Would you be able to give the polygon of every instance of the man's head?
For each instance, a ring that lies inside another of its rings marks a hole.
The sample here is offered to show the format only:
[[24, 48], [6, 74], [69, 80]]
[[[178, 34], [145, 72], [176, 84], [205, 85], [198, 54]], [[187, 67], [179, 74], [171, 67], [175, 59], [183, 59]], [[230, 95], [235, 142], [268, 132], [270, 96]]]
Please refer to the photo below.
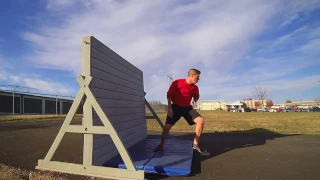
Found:
[[201, 72], [198, 70], [193, 68], [189, 70], [188, 73], [188, 81], [189, 83], [196, 84], [199, 80]]

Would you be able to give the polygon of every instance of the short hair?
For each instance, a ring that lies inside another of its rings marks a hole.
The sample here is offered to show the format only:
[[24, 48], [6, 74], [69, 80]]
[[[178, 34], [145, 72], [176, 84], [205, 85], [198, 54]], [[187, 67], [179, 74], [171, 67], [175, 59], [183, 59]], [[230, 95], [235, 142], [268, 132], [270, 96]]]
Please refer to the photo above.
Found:
[[198, 75], [202, 74], [201, 73], [201, 71], [197, 69], [193, 68], [191, 68], [188, 72], [188, 76], [192, 74], [190, 73], [196, 73]]

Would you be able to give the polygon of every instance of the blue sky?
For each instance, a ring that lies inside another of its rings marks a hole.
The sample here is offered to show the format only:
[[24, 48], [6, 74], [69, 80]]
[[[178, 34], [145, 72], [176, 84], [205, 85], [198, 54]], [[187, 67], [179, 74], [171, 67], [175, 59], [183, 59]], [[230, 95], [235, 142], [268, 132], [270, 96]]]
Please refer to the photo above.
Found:
[[267, 98], [272, 100], [276, 103], [282, 103], [288, 99], [295, 101], [308, 101], [320, 96], [320, 20], [320, 1], [287, 0], [263, 1], [252, 0], [236, 1], [208, 1], [156, 0], [152, 1], [144, 0], [139, 1], [87, 0], [41, 0], [35, 1], [19, 0], [1, 1], [0, 12], [0, 84], [22, 85], [39, 89], [33, 91], [53, 94], [58, 93], [62, 95], [74, 96], [79, 89], [76, 78], [81, 72], [81, 41], [84, 36], [92, 35], [126, 59], [144, 71], [145, 90], [148, 100], [159, 100], [166, 104], [167, 78], [167, 73], [171, 71], [174, 79], [185, 77], [189, 68], [197, 68], [202, 71], [201, 79], [198, 85], [200, 89], [201, 100], [223, 100], [230, 102], [246, 98], [252, 97], [252, 86], [261, 86], [267, 88]]

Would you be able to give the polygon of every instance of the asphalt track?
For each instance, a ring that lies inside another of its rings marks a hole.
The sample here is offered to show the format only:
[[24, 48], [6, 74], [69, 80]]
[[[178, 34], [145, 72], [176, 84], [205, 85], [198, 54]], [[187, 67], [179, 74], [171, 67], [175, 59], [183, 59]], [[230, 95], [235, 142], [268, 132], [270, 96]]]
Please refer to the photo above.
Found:
[[[274, 179], [303, 180], [320, 179], [320, 135], [286, 135], [271, 133], [273, 134], [252, 134], [244, 132], [245, 133], [205, 133], [202, 137], [203, 146], [205, 146], [209, 153], [201, 155], [194, 153], [192, 169], [192, 174], [188, 177], [170, 177], [150, 175], [146, 175], [146, 179], [172, 179], [177, 180], [188, 179], [210, 179], [233, 180], [242, 179], [246, 180], [253, 179]], [[56, 135], [63, 121], [50, 120], [52, 121], [25, 122], [13, 123], [0, 123], [0, 163], [13, 167], [17, 167], [29, 170], [34, 170], [38, 159], [44, 158]], [[67, 133], [52, 160], [62, 161], [76, 163], [82, 163], [83, 136], [80, 134], [75, 134]], [[193, 134], [181, 133], [175, 133], [176, 138], [189, 139], [193, 139]], [[66, 176], [70, 179], [90, 179], [82, 176]], [[159, 132], [151, 132], [148, 133], [152, 138], [159, 137]], [[77, 119], [75, 124], [80, 123]]]

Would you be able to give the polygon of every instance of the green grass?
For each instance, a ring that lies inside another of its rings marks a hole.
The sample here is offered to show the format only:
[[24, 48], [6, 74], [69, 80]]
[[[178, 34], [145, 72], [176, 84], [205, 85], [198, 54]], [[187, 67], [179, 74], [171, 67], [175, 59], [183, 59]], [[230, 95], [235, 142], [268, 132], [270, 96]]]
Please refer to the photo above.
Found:
[[[290, 134], [294, 133], [301, 134], [307, 134], [320, 133], [320, 112], [298, 112], [276, 113], [265, 112], [253, 113], [249, 112], [243, 113], [233, 113], [221, 111], [199, 111], [205, 119], [205, 123], [204, 132], [228, 132], [251, 133], [273, 133]], [[172, 131], [189, 132], [194, 132], [196, 126], [189, 126], [182, 117], [177, 124], [172, 128]], [[148, 130], [153, 130], [160, 131], [161, 129], [156, 120], [148, 120], [147, 122]], [[158, 113], [159, 117], [164, 124], [166, 115], [165, 113]]]
[[[205, 126], [203, 130], [205, 132], [227, 132], [250, 133], [270, 133], [293, 134], [311, 134], [320, 133], [320, 112], [302, 112], [272, 113], [268, 112], [262, 113], [233, 113], [221, 111], [199, 111], [205, 119]], [[28, 121], [41, 120], [41, 121], [58, 119], [65, 118], [67, 115], [58, 115], [58, 118], [53, 115], [19, 115], [12, 117], [14, 116], [0, 116], [0, 121]], [[196, 126], [189, 126], [183, 118], [172, 128], [172, 131], [179, 132], [194, 132]], [[161, 128], [155, 119], [148, 119], [147, 124], [148, 130], [161, 131]], [[157, 113], [162, 122], [165, 123], [166, 113]], [[82, 115], [76, 115], [76, 117], [82, 117]], [[149, 116], [152, 114], [146, 114]]]

